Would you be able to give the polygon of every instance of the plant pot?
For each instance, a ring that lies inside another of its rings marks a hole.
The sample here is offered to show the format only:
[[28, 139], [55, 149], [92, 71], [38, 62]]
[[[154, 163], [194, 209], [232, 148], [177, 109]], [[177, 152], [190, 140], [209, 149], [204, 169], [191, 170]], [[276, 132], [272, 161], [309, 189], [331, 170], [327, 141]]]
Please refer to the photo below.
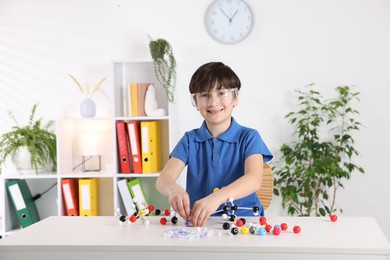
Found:
[[20, 147], [12, 153], [11, 158], [11, 160], [14, 165], [16, 170], [19, 174], [26, 175], [40, 173], [44, 172], [44, 167], [42, 166], [38, 166], [38, 171], [31, 166], [31, 157], [30, 153], [26, 147]]

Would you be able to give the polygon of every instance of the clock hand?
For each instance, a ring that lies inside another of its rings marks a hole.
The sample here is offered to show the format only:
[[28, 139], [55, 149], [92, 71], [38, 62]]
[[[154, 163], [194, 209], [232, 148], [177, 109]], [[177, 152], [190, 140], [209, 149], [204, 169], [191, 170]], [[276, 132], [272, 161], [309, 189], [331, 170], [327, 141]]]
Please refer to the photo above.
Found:
[[232, 22], [233, 19], [238, 12], [240, 10], [236, 10], [232, 17], [230, 18], [229, 22]]
[[225, 13], [223, 9], [220, 8], [220, 10], [229, 21], [230, 24], [231, 20], [229, 16]]

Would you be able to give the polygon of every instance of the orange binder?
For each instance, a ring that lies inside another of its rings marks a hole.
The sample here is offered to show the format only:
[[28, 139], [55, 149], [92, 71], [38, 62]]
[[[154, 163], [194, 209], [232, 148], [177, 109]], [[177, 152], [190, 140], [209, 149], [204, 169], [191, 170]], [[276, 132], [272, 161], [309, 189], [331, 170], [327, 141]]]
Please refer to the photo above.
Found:
[[134, 173], [142, 173], [142, 164], [141, 147], [140, 143], [139, 126], [139, 122], [137, 121], [129, 121], [131, 122], [127, 122], [128, 131], [128, 135], [130, 148], [130, 154], [132, 166], [132, 169]]
[[138, 84], [136, 83], [130, 83], [131, 100], [131, 104], [132, 116], [139, 116], [138, 107]]
[[149, 83], [138, 83], [138, 116], [146, 116], [145, 109], [145, 98], [148, 87], [151, 84]]
[[141, 121], [141, 135], [142, 167], [143, 173], [153, 173], [161, 171], [162, 167], [161, 141], [160, 132], [160, 121]]
[[116, 124], [117, 135], [118, 153], [119, 159], [118, 157], [119, 163], [119, 171], [122, 173], [129, 173], [131, 172], [131, 168], [130, 164], [128, 140], [126, 130], [126, 123], [122, 121], [117, 121]]
[[72, 178], [70, 179], [62, 179], [61, 182], [63, 198], [65, 208], [65, 212], [67, 216], [79, 216], [78, 185], [78, 180], [76, 179]]

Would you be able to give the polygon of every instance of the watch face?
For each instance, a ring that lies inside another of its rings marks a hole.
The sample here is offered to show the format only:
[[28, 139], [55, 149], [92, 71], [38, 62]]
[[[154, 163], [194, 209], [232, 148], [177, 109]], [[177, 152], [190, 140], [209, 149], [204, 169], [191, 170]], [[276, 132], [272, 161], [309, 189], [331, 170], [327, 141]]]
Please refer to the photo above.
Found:
[[253, 23], [253, 19], [251, 11], [248, 5], [244, 1], [240, 0], [217, 0], [212, 3], [207, 12], [206, 17], [206, 26], [210, 35], [216, 40], [222, 43], [231, 44], [236, 43], [241, 41], [250, 33]]

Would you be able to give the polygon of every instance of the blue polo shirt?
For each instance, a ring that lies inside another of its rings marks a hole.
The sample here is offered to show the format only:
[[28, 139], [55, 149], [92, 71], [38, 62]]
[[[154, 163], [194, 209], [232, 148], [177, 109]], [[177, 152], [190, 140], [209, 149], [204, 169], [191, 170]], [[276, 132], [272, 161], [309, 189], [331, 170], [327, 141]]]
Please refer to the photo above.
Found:
[[[189, 193], [191, 208], [196, 201], [212, 193], [215, 188], [222, 188], [228, 185], [244, 175], [244, 165], [247, 157], [254, 154], [262, 154], [264, 162], [271, 160], [273, 156], [263, 141], [257, 130], [245, 127], [238, 124], [232, 116], [231, 125], [226, 132], [214, 139], [208, 130], [205, 121], [200, 128], [186, 132], [169, 156], [180, 159], [187, 167], [187, 180], [186, 191]], [[261, 216], [263, 213], [263, 208], [255, 192], [246, 197], [238, 200], [234, 200], [234, 204], [238, 206], [239, 210], [235, 214], [242, 216], [253, 216], [252, 210], [239, 209], [242, 207], [253, 209], [253, 206], [259, 206]], [[225, 205], [223, 204], [218, 208], [220, 209]]]

